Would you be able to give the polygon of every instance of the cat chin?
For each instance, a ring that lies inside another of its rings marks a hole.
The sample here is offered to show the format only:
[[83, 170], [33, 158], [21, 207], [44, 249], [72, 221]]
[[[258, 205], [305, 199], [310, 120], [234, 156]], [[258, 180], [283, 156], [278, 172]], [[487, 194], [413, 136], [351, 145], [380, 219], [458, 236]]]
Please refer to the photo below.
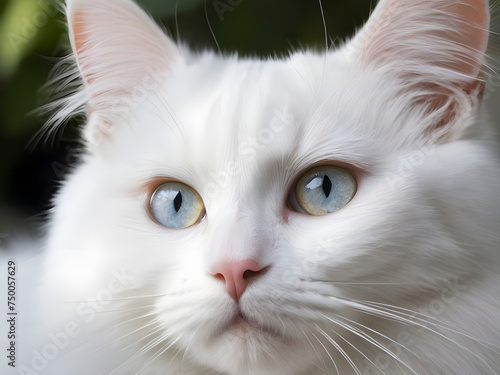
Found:
[[194, 350], [193, 360], [200, 363], [209, 368], [226, 373], [233, 374], [285, 374], [284, 369], [293, 369], [297, 371], [305, 370], [304, 363], [311, 363], [312, 356], [299, 340], [293, 340], [274, 330], [244, 319], [238, 318], [229, 324], [225, 331], [214, 338], [202, 344], [198, 350]]
[[[251, 312], [247, 314], [233, 304], [232, 308], [220, 308], [217, 314], [218, 318], [212, 318], [216, 309], [205, 309], [204, 319], [210, 314], [212, 320], [197, 319], [195, 311], [190, 318], [189, 328], [185, 327], [174, 332], [171, 339], [175, 344], [177, 352], [184, 353], [181, 357], [185, 360], [189, 358], [189, 363], [197, 363], [205, 369], [203, 373], [246, 374], [290, 374], [283, 369], [294, 369], [294, 373], [299, 370], [305, 370], [304, 364], [309, 364], [317, 359], [317, 355], [311, 348], [306, 346], [308, 341], [298, 333], [308, 329], [302, 322], [297, 321], [292, 331], [290, 325], [282, 323], [279, 318], [273, 319], [268, 315], [266, 319]], [[162, 325], [168, 329], [174, 323], [165, 321]]]

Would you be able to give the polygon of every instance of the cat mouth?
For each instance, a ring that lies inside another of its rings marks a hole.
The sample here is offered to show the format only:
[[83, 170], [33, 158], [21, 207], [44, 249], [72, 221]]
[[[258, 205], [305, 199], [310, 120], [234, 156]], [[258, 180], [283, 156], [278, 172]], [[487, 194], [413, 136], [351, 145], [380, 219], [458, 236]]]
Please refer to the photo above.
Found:
[[261, 334], [267, 336], [271, 337], [281, 336], [277, 330], [269, 327], [258, 322], [245, 315], [240, 309], [233, 319], [229, 322], [225, 331], [228, 332], [234, 333], [238, 335], [243, 338]]

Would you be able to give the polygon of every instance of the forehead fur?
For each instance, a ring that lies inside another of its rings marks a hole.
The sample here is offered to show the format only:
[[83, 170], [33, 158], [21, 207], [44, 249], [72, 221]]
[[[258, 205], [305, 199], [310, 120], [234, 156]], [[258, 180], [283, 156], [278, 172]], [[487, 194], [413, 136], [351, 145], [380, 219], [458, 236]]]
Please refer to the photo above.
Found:
[[121, 123], [116, 128], [109, 148], [116, 148], [116, 156], [143, 167], [145, 175], [168, 174], [180, 179], [196, 180], [195, 176], [181, 175], [196, 167], [198, 173], [213, 172], [226, 168], [229, 162], [237, 163], [247, 170], [261, 170], [271, 163], [285, 165], [293, 175], [306, 166], [325, 160], [344, 162], [362, 167], [371, 164], [377, 153], [390, 152], [414, 142], [417, 130], [412, 121], [418, 121], [417, 116], [405, 107], [404, 98], [396, 99], [397, 82], [391, 85], [386, 76], [364, 71], [349, 62], [342, 50], [334, 54], [296, 53], [286, 60], [272, 61], [225, 59], [211, 55], [204, 55], [193, 63], [183, 65], [170, 74], [162, 77], [161, 85], [147, 93], [147, 98], [131, 108], [126, 117], [119, 117], [113, 121]]

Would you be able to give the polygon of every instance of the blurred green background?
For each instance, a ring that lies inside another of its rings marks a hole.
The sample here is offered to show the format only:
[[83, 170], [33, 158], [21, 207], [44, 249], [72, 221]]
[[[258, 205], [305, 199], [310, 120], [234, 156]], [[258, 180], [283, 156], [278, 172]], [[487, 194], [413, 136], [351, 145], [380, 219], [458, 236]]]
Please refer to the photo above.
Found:
[[[50, 206], [50, 200], [73, 160], [67, 152], [78, 146], [76, 120], [70, 121], [65, 128], [46, 142], [35, 142], [31, 141], [46, 119], [31, 112], [48, 102], [48, 93], [42, 89], [55, 63], [69, 52], [69, 44], [67, 39], [63, 14], [59, 10], [62, 4], [49, 0], [0, 0], [0, 217], [8, 221], [0, 224], [10, 227], [16, 220], [23, 225], [43, 220], [44, 214]], [[225, 52], [237, 52], [243, 55], [263, 55], [286, 54], [290, 49], [305, 46], [321, 48], [325, 44], [324, 31], [319, 1], [287, 0], [138, 0], [140, 4], [174, 36], [195, 49], [217, 49], [210, 27], [215, 35], [221, 50]], [[367, 19], [371, 6], [371, 0], [322, 0], [329, 36], [333, 41], [346, 38]]]

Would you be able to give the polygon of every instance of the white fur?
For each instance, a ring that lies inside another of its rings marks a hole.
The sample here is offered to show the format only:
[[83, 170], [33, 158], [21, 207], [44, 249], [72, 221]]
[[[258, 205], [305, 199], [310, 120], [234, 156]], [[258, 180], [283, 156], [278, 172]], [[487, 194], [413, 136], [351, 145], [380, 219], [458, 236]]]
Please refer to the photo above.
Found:
[[[41, 278], [36, 283], [41, 301], [24, 309], [35, 310], [38, 329], [24, 335], [22, 365], [32, 368], [33, 349], [40, 352], [51, 342], [48, 333], [60, 333], [73, 321], [80, 330], [39, 373], [55, 375], [124, 374], [202, 375], [439, 374], [469, 375], [500, 374], [500, 237], [499, 166], [490, 141], [490, 128], [478, 110], [484, 46], [459, 45], [460, 19], [450, 10], [454, 0], [412, 1], [382, 0], [368, 25], [350, 42], [333, 52], [295, 52], [288, 59], [263, 61], [204, 53], [195, 56], [167, 40], [130, 0], [69, 0], [68, 19], [80, 8], [88, 15], [87, 52], [75, 57], [85, 82], [64, 106], [73, 110], [87, 105], [86, 154], [56, 198], [42, 268], [31, 261]], [[359, 182], [355, 199], [339, 211], [321, 218], [291, 212], [285, 205], [289, 189], [304, 170], [323, 160], [350, 166]], [[204, 200], [207, 216], [198, 224], [185, 230], [169, 230], [153, 222], [147, 213], [148, 183], [162, 177], [179, 179], [196, 189]], [[227, 329], [239, 308], [209, 271], [212, 262], [225, 257], [256, 259], [270, 269], [250, 284], [240, 301], [241, 311], [269, 333], [256, 329]], [[375, 27], [388, 9], [394, 14], [387, 29]], [[162, 67], [161, 74], [151, 78], [147, 65]], [[469, 70], [456, 54], [469, 56], [474, 66]], [[143, 88], [156, 79], [153, 89]], [[440, 101], [443, 88], [448, 99]]]

